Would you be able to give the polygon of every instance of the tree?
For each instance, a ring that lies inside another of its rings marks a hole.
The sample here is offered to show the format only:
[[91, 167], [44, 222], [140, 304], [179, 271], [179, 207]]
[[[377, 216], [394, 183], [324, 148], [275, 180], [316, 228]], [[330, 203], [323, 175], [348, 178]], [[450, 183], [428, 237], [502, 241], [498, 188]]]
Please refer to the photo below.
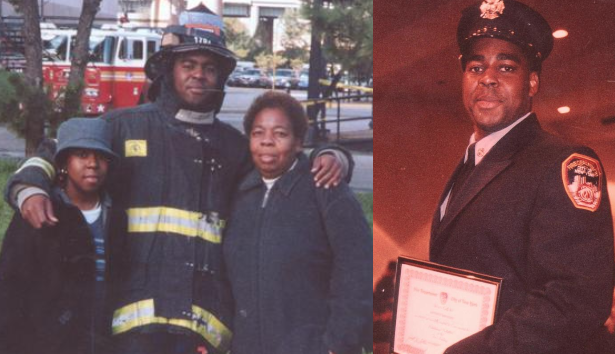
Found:
[[[79, 20], [74, 49], [71, 54], [71, 69], [69, 79], [64, 98], [61, 103], [60, 114], [54, 114], [51, 102], [44, 90], [43, 83], [42, 56], [42, 41], [41, 36], [39, 6], [37, 0], [9, 0], [17, 12], [23, 14], [23, 24], [22, 33], [24, 40], [24, 55], [26, 63], [23, 77], [10, 77], [8, 81], [13, 85], [19, 99], [20, 110], [17, 115], [13, 110], [3, 116], [3, 121], [11, 121], [11, 128], [26, 139], [26, 155], [32, 155], [44, 137], [45, 127], [45, 122], [51, 122], [53, 126], [57, 126], [60, 122], [78, 114], [80, 110], [81, 96], [84, 84], [83, 79], [89, 57], [89, 40], [94, 19], [99, 9], [101, 0], [83, 0], [82, 11]], [[8, 114], [13, 111], [13, 115]]]
[[309, 35], [310, 23], [301, 17], [301, 12], [296, 9], [287, 9], [281, 19], [284, 26], [284, 33], [281, 40], [281, 44], [284, 49], [283, 56], [291, 60], [299, 60], [303, 62], [307, 62], [309, 57], [309, 44], [306, 40], [307, 33]]
[[23, 90], [21, 98], [21, 109], [19, 117], [24, 123], [23, 131], [26, 142], [26, 155], [32, 155], [44, 136], [44, 122], [46, 121], [48, 110], [44, 107], [47, 100], [43, 87], [42, 54], [42, 43], [40, 25], [38, 0], [9, 0], [17, 11], [23, 14], [24, 21], [23, 28], [25, 66], [23, 78]]
[[63, 121], [76, 115], [80, 112], [81, 104], [81, 97], [84, 86], [83, 80], [89, 59], [89, 39], [91, 35], [92, 26], [102, 0], [83, 0], [82, 9], [78, 24], [74, 48], [71, 59], [71, 66], [68, 83], [66, 88], [64, 101], [60, 116], [55, 119], [52, 125], [56, 126]]
[[291, 59], [290, 62], [290, 66], [294, 71], [299, 72], [303, 69], [304, 61], [301, 59]]
[[279, 67], [283, 66], [288, 60], [282, 56], [262, 53], [262, 54], [258, 55], [255, 59], [256, 66], [266, 71], [272, 71]]
[[254, 44], [251, 37], [247, 34], [247, 30], [243, 24], [236, 18], [224, 18], [225, 33], [227, 45], [231, 51], [233, 51], [240, 59], [247, 59], [248, 55], [252, 50]]
[[272, 52], [272, 44], [270, 40], [270, 35], [271, 33], [267, 30], [268, 26], [266, 24], [270, 22], [271, 19], [264, 19], [259, 22], [256, 28], [255, 34], [251, 39], [252, 44], [248, 56], [249, 59], [255, 60], [255, 58], [262, 54], [267, 54]]
[[25, 130], [25, 126], [24, 122], [21, 118], [20, 100], [18, 94], [23, 84], [22, 74], [0, 70], [0, 92], [3, 92], [0, 96], [0, 123], [8, 123], [7, 127], [14, 132], [23, 137]]
[[347, 71], [356, 78], [366, 82], [373, 72], [373, 0], [332, 0], [327, 2], [327, 6], [319, 7], [304, 6], [304, 11], [321, 25], [323, 49], [325, 57], [330, 64], [336, 63], [341, 65], [341, 69], [335, 73], [334, 81], [339, 80], [343, 71]]

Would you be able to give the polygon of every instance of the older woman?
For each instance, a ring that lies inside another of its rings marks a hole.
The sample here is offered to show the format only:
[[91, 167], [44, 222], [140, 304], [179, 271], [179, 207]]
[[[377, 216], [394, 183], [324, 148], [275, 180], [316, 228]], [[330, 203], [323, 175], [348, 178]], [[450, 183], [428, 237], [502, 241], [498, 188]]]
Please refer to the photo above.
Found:
[[224, 255], [236, 305], [232, 354], [294, 354], [361, 353], [361, 347], [372, 344], [372, 296], [371, 292], [372, 250], [371, 232], [359, 204], [345, 182], [332, 189], [316, 188], [306, 156], [301, 152], [303, 139], [307, 129], [307, 122], [302, 106], [289, 95], [277, 92], [269, 92], [255, 99], [244, 120], [245, 133], [249, 135], [251, 153], [256, 168], [240, 185], [224, 242]]

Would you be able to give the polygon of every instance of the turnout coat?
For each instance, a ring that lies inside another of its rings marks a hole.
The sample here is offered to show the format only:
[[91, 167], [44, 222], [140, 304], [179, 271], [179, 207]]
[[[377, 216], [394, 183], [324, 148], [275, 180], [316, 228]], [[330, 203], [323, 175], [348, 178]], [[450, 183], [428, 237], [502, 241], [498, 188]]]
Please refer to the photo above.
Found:
[[613, 228], [604, 172], [596, 154], [587, 147], [571, 145], [541, 130], [537, 117], [533, 114], [516, 126], [495, 145], [475, 168], [440, 221], [440, 207], [460, 170], [463, 159], [446, 187], [433, 220], [430, 247], [430, 261], [503, 278], [500, 301], [495, 324], [451, 346], [445, 353], [498, 353], [582, 353], [587, 340], [600, 329], [609, 314], [613, 289]]

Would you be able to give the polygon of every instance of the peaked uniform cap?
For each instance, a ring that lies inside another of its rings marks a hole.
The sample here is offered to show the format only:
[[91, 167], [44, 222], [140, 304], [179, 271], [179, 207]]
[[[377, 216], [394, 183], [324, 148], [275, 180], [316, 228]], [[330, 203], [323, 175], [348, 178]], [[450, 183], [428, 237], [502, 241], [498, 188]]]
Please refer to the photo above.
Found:
[[471, 48], [471, 44], [478, 38], [495, 38], [508, 41], [520, 47], [526, 54], [530, 62], [539, 66], [549, 55], [553, 47], [553, 38], [551, 28], [543, 16], [528, 6], [515, 0], [485, 0], [469, 7], [464, 10], [457, 29], [457, 41], [462, 55], [466, 55]]
[[167, 72], [176, 54], [194, 51], [203, 51], [212, 54], [219, 60], [221, 72], [226, 79], [236, 66], [236, 57], [226, 46], [225, 36], [222, 18], [211, 11], [205, 5], [201, 4], [181, 13], [179, 17], [179, 25], [171, 25], [165, 28], [161, 41], [161, 49], [149, 58], [145, 65], [145, 71], [148, 78], [154, 80]]

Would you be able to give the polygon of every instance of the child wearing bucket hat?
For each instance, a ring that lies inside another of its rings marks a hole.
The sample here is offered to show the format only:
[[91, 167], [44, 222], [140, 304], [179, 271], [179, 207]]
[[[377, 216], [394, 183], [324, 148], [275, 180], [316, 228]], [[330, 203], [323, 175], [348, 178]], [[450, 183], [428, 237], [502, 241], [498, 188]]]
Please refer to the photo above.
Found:
[[120, 215], [110, 216], [110, 198], [102, 191], [106, 176], [116, 156], [110, 148], [110, 132], [105, 121], [91, 118], [73, 118], [63, 123], [59, 128], [57, 149], [54, 158], [58, 174], [50, 197], [59, 221], [54, 227], [34, 229], [16, 212], [7, 231], [0, 255], [0, 353], [11, 353], [106, 354], [110, 352], [110, 311], [106, 303], [109, 291], [105, 288], [111, 271], [106, 265], [111, 257], [110, 249], [114, 242], [109, 235], [118, 235], [121, 229]]

